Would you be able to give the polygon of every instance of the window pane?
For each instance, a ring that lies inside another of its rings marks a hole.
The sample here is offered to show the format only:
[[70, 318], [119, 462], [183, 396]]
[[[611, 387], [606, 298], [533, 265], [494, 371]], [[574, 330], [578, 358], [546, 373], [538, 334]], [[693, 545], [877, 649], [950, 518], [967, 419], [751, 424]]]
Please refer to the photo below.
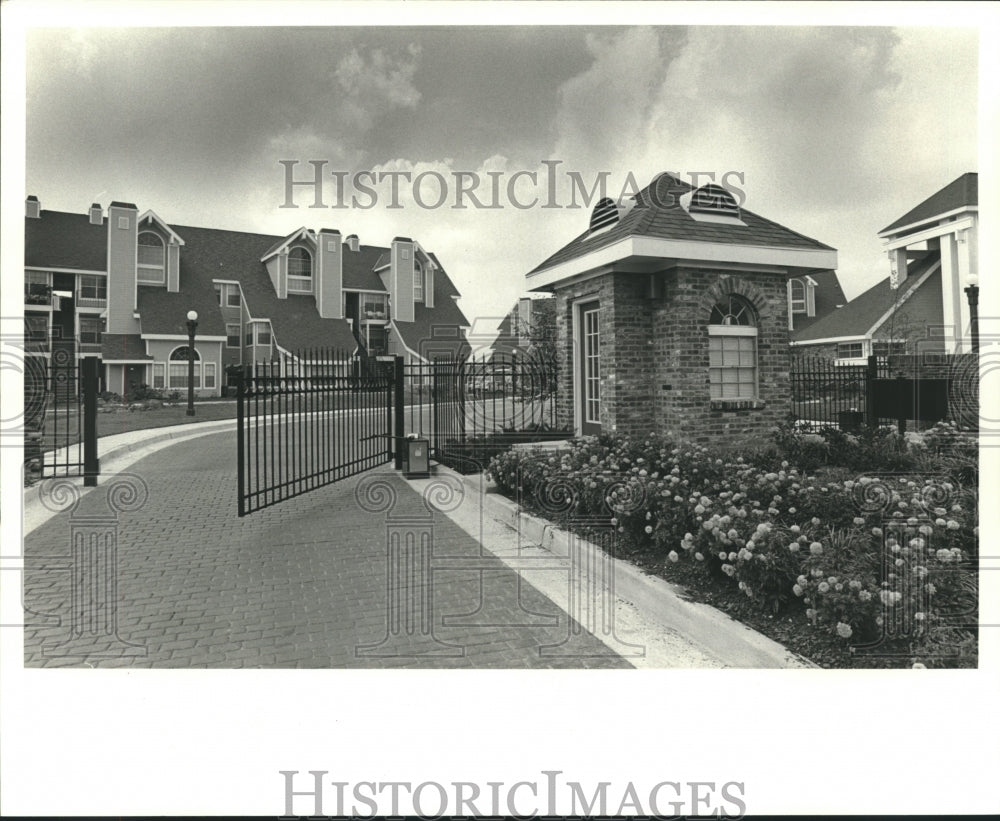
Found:
[[238, 286], [234, 285], [227, 285], [227, 306], [232, 307], [240, 307], [241, 303], [240, 296], [240, 290]]
[[237, 322], [236, 324], [226, 324], [227, 342], [226, 341], [227, 347], [234, 348], [240, 348], [240, 326]]
[[210, 363], [206, 362], [204, 366], [204, 385], [206, 389], [215, 388], [215, 363]]

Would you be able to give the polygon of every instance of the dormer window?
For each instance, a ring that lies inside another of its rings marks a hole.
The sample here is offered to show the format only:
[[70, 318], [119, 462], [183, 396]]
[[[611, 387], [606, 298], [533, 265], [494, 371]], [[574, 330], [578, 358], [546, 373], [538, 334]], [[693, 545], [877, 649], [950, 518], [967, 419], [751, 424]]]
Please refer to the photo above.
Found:
[[795, 315], [804, 315], [811, 317], [815, 317], [815, 289], [816, 283], [814, 279], [808, 275], [801, 278], [793, 278], [788, 280], [787, 287], [789, 318], [789, 328], [793, 328], [792, 319]]
[[789, 288], [790, 310], [792, 314], [806, 313], [806, 288], [805, 283], [798, 279], [793, 279], [789, 281]]
[[306, 248], [296, 247], [289, 251], [288, 258], [288, 293], [312, 293], [312, 256]]
[[137, 278], [139, 282], [155, 284], [163, 284], [165, 280], [165, 248], [162, 238], [157, 234], [149, 231], [138, 234], [137, 273]]
[[414, 260], [414, 302], [424, 302], [424, 278], [423, 269], [419, 261]]

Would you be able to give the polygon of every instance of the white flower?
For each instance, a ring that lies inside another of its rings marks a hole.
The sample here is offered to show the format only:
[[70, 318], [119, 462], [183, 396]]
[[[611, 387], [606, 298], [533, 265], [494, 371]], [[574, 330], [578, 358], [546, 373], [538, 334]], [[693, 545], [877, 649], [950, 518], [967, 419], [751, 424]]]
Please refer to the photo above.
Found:
[[823, 545], [819, 542], [812, 542], [810, 545], [810, 553], [813, 555], [821, 555], [823, 552]]
[[672, 550], [668, 553], [668, 559], [672, 562], [678, 562], [679, 557], [676, 551]]

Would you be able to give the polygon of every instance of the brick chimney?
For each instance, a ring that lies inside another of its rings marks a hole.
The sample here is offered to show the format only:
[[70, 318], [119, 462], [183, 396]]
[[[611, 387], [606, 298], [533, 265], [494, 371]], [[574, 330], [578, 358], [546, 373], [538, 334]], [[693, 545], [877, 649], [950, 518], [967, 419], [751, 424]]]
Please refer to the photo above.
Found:
[[26, 200], [26, 217], [36, 219], [40, 218], [40, 203], [36, 195], [29, 195]]

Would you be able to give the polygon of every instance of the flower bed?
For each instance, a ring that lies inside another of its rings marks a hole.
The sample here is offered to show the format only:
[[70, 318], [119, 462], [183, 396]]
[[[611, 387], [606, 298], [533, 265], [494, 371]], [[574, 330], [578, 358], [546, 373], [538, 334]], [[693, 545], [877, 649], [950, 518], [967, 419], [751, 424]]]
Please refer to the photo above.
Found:
[[[758, 630], [769, 621], [792, 623], [798, 636], [779, 638], [796, 650], [816, 644], [842, 649], [831, 662], [840, 666], [975, 666], [976, 658], [976, 607], [978, 544], [975, 439], [943, 422], [917, 440], [908, 441], [890, 429], [865, 433], [851, 441], [844, 434], [776, 432], [773, 447], [724, 453], [654, 435], [642, 440], [602, 437], [595, 440], [574, 440], [560, 455], [510, 451], [492, 458], [488, 472], [503, 494], [570, 528], [602, 515], [616, 528], [621, 549], [668, 578], [682, 580], [696, 596], [699, 588], [734, 600], [725, 609], [750, 614]], [[851, 466], [872, 457], [865, 450], [894, 455], [887, 470], [871, 466], [858, 473]], [[790, 457], [806, 453], [822, 459], [823, 466], [803, 470]], [[826, 648], [819, 655], [832, 660]]]

